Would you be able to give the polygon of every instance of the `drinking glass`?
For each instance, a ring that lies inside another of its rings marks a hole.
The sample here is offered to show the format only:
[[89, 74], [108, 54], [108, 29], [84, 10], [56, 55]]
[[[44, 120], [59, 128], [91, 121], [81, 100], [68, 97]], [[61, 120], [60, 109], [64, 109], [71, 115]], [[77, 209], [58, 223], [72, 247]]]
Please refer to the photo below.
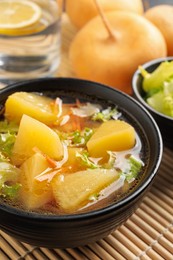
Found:
[[[4, 12], [4, 18], [0, 14], [0, 82], [6, 84], [12, 83], [18, 81], [28, 79], [44, 77], [49, 77], [55, 74], [58, 69], [60, 63], [61, 29], [61, 8], [57, 1], [51, 0], [1, 0], [0, 5], [0, 13]], [[34, 12], [33, 17], [29, 18], [30, 12]], [[1, 19], [7, 19], [5, 21]], [[11, 21], [12, 18], [13, 24]]]

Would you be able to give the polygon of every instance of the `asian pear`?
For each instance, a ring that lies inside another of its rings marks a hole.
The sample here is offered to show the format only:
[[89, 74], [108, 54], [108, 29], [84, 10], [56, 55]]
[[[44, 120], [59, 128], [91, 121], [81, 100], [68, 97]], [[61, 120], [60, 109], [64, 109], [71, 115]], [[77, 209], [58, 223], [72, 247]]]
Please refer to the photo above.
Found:
[[[80, 28], [84, 26], [88, 21], [97, 15], [98, 15], [98, 11], [93, 0], [66, 0], [66, 4], [65, 6], [67, 15], [68, 15], [72, 23], [78, 28]], [[144, 10], [142, 0], [98, 0], [99, 5], [100, 5], [104, 12], [117, 10], [134, 12], [142, 15]]]
[[131, 82], [133, 74], [138, 67], [140, 65], [148, 61], [156, 58], [165, 57], [167, 54], [166, 42], [162, 34], [156, 26], [142, 16], [131, 12], [115, 11], [105, 13], [105, 16], [112, 30], [112, 37], [108, 32], [100, 16], [94, 18], [86, 24], [83, 28], [78, 31], [71, 44], [69, 52], [69, 56], [72, 67], [77, 77], [103, 83], [121, 90], [129, 94], [131, 93]]

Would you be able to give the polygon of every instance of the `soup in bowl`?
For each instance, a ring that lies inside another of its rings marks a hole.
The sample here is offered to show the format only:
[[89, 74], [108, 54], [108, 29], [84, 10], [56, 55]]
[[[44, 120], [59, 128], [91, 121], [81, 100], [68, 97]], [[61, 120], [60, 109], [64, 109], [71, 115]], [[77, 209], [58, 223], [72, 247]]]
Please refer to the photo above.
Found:
[[156, 123], [146, 110], [132, 98], [112, 88], [96, 83], [82, 80], [63, 78], [34, 80], [15, 84], [1, 90], [1, 163], [1, 178], [0, 197], [1, 229], [18, 239], [25, 242], [41, 246], [66, 248], [78, 246], [93, 242], [104, 237], [112, 232], [130, 216], [138, 206], [146, 192], [151, 185], [159, 167], [162, 155], [162, 140]]

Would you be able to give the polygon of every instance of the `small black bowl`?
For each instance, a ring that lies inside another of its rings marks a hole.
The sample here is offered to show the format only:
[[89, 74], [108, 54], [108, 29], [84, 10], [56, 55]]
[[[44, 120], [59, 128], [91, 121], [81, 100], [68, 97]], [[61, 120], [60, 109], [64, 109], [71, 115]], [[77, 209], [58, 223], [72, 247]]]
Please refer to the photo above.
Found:
[[[163, 139], [165, 145], [172, 149], [173, 147], [173, 118], [165, 115], [157, 111], [147, 104], [144, 99], [145, 95], [145, 93], [142, 87], [143, 78], [139, 70], [139, 68], [134, 74], [132, 79], [132, 83], [133, 95], [145, 108], [149, 111], [156, 121], [161, 131], [161, 132]], [[167, 57], [165, 58], [161, 58], [153, 60], [142, 65], [144, 69], [151, 73], [152, 72], [164, 61], [172, 61], [173, 57]]]
[[59, 96], [63, 96], [67, 98], [77, 98], [86, 100], [90, 102], [94, 101], [108, 105], [112, 104], [117, 105], [119, 109], [125, 117], [135, 128], [142, 141], [142, 148], [146, 158], [146, 162], [144, 171], [144, 175], [141, 181], [128, 196], [115, 203], [108, 205], [104, 208], [85, 213], [55, 216], [56, 215], [45, 215], [37, 213], [29, 212], [24, 211], [5, 204], [0, 204], [0, 228], [5, 232], [19, 240], [33, 245], [53, 248], [59, 248], [76, 247], [97, 241], [105, 237], [111, 233], [131, 216], [138, 207], [146, 193], [151, 186], [158, 170], [162, 156], [162, 139], [157, 125], [152, 117], [145, 108], [131, 97], [117, 90], [101, 84], [88, 81], [66, 78], [53, 78], [49, 79], [40, 79], [13, 84], [1, 90], [0, 91], [0, 103], [2, 107], [9, 95], [17, 91], [40, 92], [50, 95], [54, 97]]

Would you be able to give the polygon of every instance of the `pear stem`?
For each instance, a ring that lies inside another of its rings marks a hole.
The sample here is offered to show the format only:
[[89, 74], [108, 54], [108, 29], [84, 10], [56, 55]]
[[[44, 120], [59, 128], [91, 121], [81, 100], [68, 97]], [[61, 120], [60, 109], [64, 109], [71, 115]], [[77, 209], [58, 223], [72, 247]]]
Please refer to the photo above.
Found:
[[108, 33], [109, 37], [115, 40], [116, 40], [116, 37], [113, 31], [113, 29], [112, 29], [110, 24], [103, 11], [99, 3], [98, 4], [98, 0], [94, 0], [96, 8], [97, 8], [99, 14], [106, 29]]

